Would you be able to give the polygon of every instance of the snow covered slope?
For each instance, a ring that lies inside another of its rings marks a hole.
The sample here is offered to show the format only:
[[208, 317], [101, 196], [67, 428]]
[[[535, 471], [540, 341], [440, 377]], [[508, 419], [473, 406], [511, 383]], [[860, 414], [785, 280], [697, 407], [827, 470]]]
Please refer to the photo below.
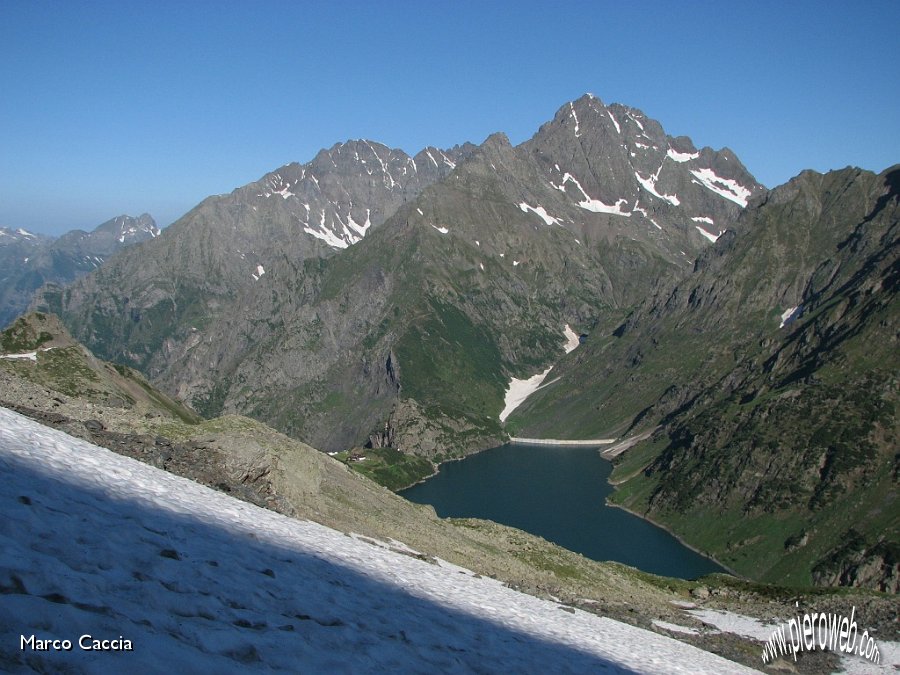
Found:
[[[380, 544], [254, 507], [184, 479], [86, 443], [0, 408], [0, 595], [0, 663], [6, 671], [129, 672], [336, 672], [385, 671], [450, 672], [619, 672], [702, 673], [752, 672], [741, 666], [666, 637], [520, 593], [442, 561], [424, 561], [400, 544]], [[82, 635], [133, 647], [131, 651], [85, 651], [78, 646]], [[21, 644], [29, 638], [71, 640], [72, 651], [38, 651]]]

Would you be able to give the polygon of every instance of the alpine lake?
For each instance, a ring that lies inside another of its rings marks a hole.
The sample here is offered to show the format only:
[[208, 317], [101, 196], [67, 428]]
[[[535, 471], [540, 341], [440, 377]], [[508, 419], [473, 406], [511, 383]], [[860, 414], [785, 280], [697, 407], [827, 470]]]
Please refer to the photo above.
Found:
[[624, 510], [606, 505], [606, 498], [614, 489], [607, 481], [613, 466], [593, 447], [508, 444], [456, 461], [443, 464], [438, 474], [399, 493], [409, 501], [432, 505], [439, 517], [470, 517], [490, 520], [526, 531], [597, 561], [616, 561], [654, 574], [685, 579], [694, 579], [709, 573], [727, 572], [714, 561], [688, 548], [666, 531]]

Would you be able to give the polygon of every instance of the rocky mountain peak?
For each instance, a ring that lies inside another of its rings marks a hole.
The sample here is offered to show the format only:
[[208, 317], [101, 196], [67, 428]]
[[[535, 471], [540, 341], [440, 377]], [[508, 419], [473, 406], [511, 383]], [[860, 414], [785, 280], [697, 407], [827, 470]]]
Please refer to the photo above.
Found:
[[762, 194], [765, 190], [728, 149], [717, 151], [707, 147], [698, 151], [690, 137], [669, 137], [661, 125], [639, 110], [619, 104], [605, 105], [596, 97], [584, 96], [561, 107], [552, 121], [542, 126], [535, 136], [522, 145], [539, 163], [548, 183], [572, 207], [618, 219], [620, 227], [646, 238], [669, 240], [669, 254], [684, 256], [715, 240], [753, 196]]
[[[513, 147], [504, 133], [493, 134], [478, 148], [468, 144], [443, 151], [429, 145], [413, 157], [368, 140], [347, 141], [322, 151], [308, 164], [289, 164], [228, 195], [208, 199], [140, 251], [124, 256], [66, 295], [48, 299], [47, 306], [63, 312], [81, 336], [99, 336], [91, 343], [102, 355], [137, 366], [208, 415], [223, 410], [251, 413], [326, 449], [342, 449], [367, 438], [400, 403], [443, 420], [447, 429], [472, 428], [469, 446], [497, 436], [505, 376], [545, 364], [560, 340], [565, 323], [592, 325], [608, 312], [630, 307], [661, 275], [686, 273], [697, 253], [719, 234], [713, 224], [729, 222], [742, 208], [692, 176], [689, 169], [713, 171], [714, 151], [696, 151], [688, 138], [677, 139], [673, 151], [661, 126], [636, 110], [587, 96], [566, 105], [526, 143]], [[470, 368], [471, 354], [480, 354], [477, 372], [464, 387], [440, 378]], [[404, 373], [403, 389], [384, 386], [387, 362]], [[715, 169], [715, 176], [757, 189], [752, 176]]]
[[33, 233], [22, 228], [16, 228], [0, 227], [0, 247], [13, 245], [15, 243], [28, 243], [35, 244], [43, 240], [50, 239], [44, 235]]
[[[248, 250], [254, 255], [251, 267], [271, 259], [271, 242], [278, 241], [275, 250], [280, 252], [288, 244], [295, 259], [320, 256], [349, 247], [362, 239], [372, 227], [377, 227], [403, 203], [412, 199], [424, 188], [447, 175], [470, 150], [467, 145], [444, 151], [429, 146], [413, 157], [402, 151], [365, 139], [357, 139], [335, 144], [331, 148], [322, 150], [307, 164], [292, 163], [267, 174], [257, 181], [238, 190], [219, 204], [233, 202], [238, 209], [236, 228], [247, 236], [242, 252], [246, 261]], [[277, 228], [275, 236], [264, 230]], [[193, 219], [191, 212], [184, 218]]]
[[145, 213], [137, 217], [122, 215], [116, 217], [100, 225], [89, 235], [97, 241], [104, 240], [113, 240], [121, 244], [127, 244], [134, 243], [159, 236], [161, 231], [157, 226], [153, 218], [149, 214]]
[[486, 149], [494, 149], [511, 148], [512, 146], [507, 135], [502, 132], [494, 132], [485, 139], [483, 146]]

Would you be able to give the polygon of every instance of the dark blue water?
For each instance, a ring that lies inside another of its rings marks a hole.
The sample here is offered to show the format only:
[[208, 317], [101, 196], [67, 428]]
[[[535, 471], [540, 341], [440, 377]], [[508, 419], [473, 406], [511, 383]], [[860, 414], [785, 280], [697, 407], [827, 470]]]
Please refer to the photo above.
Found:
[[472, 517], [486, 519], [525, 530], [598, 561], [613, 560], [656, 574], [692, 580], [707, 573], [726, 571], [716, 563], [686, 547], [666, 531], [620, 509], [605, 506], [605, 497], [613, 491], [607, 481], [612, 465], [600, 457], [598, 449], [566, 446], [530, 446], [509, 444], [454, 462], [442, 465], [439, 475], [399, 493], [410, 501], [432, 505], [440, 517]]

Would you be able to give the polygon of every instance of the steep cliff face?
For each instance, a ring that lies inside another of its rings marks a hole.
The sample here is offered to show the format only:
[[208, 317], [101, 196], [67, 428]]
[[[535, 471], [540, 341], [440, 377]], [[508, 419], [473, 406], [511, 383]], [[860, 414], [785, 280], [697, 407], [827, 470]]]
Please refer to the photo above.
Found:
[[[689, 265], [703, 245], [714, 242], [733, 222], [748, 202], [765, 191], [729, 149], [696, 148], [690, 138], [668, 136], [660, 123], [647, 117], [642, 111], [619, 104], [605, 105], [595, 97], [588, 95], [565, 106], [522, 147], [537, 163], [544, 183], [553, 189], [563, 206], [609, 216], [630, 237], [653, 242], [674, 259]], [[585, 220], [579, 234], [589, 238], [597, 221]]]

